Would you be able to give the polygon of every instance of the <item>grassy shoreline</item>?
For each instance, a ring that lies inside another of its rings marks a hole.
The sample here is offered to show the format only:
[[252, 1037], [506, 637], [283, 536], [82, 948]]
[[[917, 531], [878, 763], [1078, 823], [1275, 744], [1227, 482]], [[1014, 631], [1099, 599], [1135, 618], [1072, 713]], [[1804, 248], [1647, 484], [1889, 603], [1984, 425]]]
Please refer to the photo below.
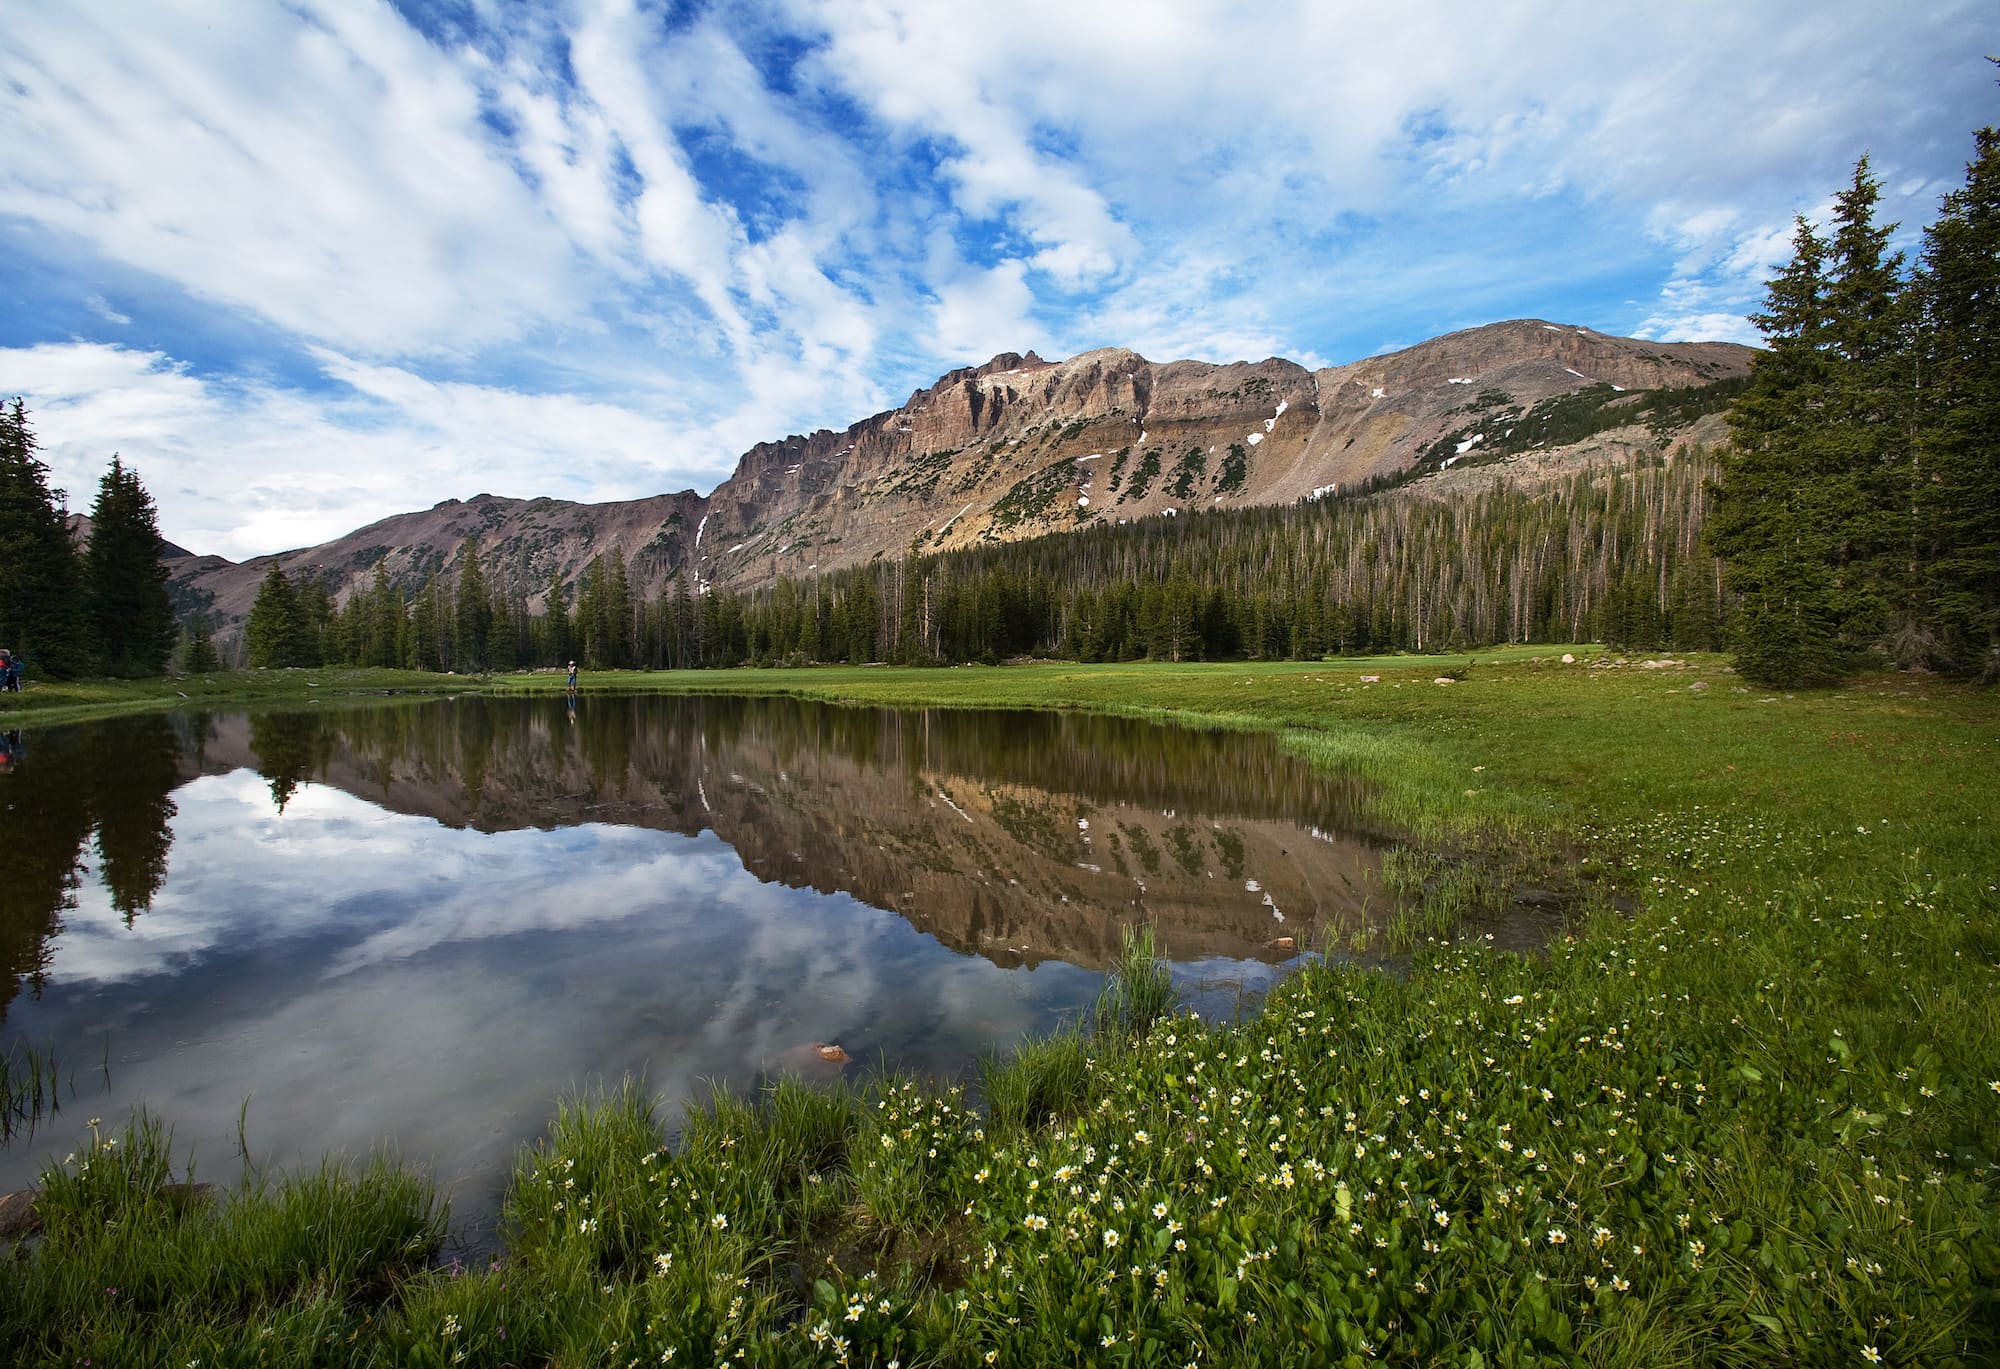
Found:
[[[987, 1066], [981, 1104], [925, 1081], [886, 1079], [843, 1093], [787, 1085], [759, 1100], [716, 1098], [668, 1152], [649, 1102], [630, 1089], [565, 1102], [509, 1191], [503, 1259], [477, 1271], [426, 1268], [440, 1219], [428, 1192], [394, 1170], [331, 1169], [208, 1207], [162, 1198], [171, 1170], [157, 1135], [90, 1136], [51, 1187], [49, 1235], [0, 1268], [0, 1347], [24, 1363], [543, 1363], [960, 1364], [1524, 1364], [1983, 1363], [2000, 1354], [2000, 844], [1989, 776], [2000, 771], [2000, 703], [1991, 692], [1901, 675], [1796, 697], [1745, 688], [1712, 656], [1662, 668], [1547, 647], [1370, 662], [708, 672], [585, 677], [583, 707], [595, 691], [782, 693], [874, 706], [1070, 707], [1279, 731], [1301, 754], [1375, 779], [1387, 815], [1421, 832], [1570, 843], [1642, 905], [1631, 917], [1600, 915], [1537, 958], [1431, 944], [1404, 979], [1328, 964], [1288, 981], [1258, 1018], [1233, 1029], [1131, 1008]], [[311, 706], [305, 700], [404, 688], [386, 672], [323, 671], [220, 683], [185, 700], [122, 686], [0, 713], [3, 727], [141, 707]], [[551, 675], [409, 681], [427, 692], [560, 692]], [[1142, 953], [1122, 983], [1149, 983]]]

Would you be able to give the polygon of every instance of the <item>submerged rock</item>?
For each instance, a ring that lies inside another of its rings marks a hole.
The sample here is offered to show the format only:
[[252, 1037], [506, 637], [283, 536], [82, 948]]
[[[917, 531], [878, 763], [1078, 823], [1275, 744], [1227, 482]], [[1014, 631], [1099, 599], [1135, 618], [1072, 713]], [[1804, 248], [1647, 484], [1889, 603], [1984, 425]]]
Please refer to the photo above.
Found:
[[36, 1205], [37, 1193], [33, 1190], [23, 1190], [0, 1195], [0, 1239], [18, 1239], [38, 1231], [43, 1223]]

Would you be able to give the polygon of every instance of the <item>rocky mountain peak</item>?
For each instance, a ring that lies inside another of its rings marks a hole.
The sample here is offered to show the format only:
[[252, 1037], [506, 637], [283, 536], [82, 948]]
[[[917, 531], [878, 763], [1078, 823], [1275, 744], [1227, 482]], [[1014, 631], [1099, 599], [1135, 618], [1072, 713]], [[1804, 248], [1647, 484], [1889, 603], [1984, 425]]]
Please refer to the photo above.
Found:
[[1279, 357], [1253, 362], [1152, 361], [1127, 348], [1103, 347], [1055, 362], [1015, 351], [948, 372], [903, 404], [848, 426], [759, 443], [743, 455], [734, 474], [705, 498], [690, 492], [599, 506], [479, 495], [384, 521], [326, 545], [236, 565], [211, 557], [186, 558], [175, 575], [185, 605], [209, 607], [225, 625], [244, 616], [269, 563], [330, 579], [339, 598], [370, 579], [377, 563], [409, 590], [450, 569], [465, 536], [474, 536], [491, 580], [537, 609], [552, 578], [574, 585], [596, 555], [623, 554], [634, 591], [655, 596], [680, 574], [699, 587], [747, 588], [860, 563], [1144, 518], [1314, 498], [1385, 476], [1497, 461], [1545, 461], [1583, 432], [1605, 460], [1629, 459], [1695, 435], [1716, 438], [1715, 405], [1687, 405], [1683, 396], [1747, 376], [1752, 350], [1726, 343], [1662, 344], [1531, 318], [1480, 326], [1316, 372]]

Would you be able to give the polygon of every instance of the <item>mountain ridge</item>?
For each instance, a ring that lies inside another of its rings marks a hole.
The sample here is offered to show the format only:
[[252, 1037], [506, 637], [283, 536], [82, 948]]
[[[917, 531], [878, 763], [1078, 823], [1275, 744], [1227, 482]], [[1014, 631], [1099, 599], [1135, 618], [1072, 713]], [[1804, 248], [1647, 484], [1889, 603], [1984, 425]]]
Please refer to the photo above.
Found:
[[323, 578], [338, 602], [371, 583], [378, 563], [391, 581], [414, 591], [433, 575], [454, 576], [464, 540], [473, 538], [488, 582], [539, 612], [552, 580], [574, 589], [594, 557], [622, 554], [633, 592], [651, 598], [684, 574], [695, 589], [744, 590], [863, 563], [1194, 510], [1292, 503], [1411, 473], [1566, 450], [1580, 424], [1604, 459], [1617, 460], [1716, 435], [1715, 422], [1661, 420], [1663, 393], [1698, 392], [1747, 375], [1753, 349], [1730, 343], [1657, 343], [1534, 318], [1458, 330], [1407, 348], [1314, 371], [1279, 356], [1253, 362], [1150, 361], [1129, 348], [1101, 347], [1058, 362], [1015, 351], [947, 372], [899, 405], [848, 425], [754, 444], [707, 497], [691, 490], [599, 504], [482, 494], [388, 517], [325, 543], [238, 562], [193, 553], [169, 562], [180, 609], [204, 612], [225, 635], [244, 619], [269, 568]]

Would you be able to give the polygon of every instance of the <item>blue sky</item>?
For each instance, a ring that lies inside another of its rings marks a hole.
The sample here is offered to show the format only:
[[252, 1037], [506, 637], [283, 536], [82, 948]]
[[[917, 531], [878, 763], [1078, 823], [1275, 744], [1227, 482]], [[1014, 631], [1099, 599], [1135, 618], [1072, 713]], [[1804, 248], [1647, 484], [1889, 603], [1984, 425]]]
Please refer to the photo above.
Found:
[[68, 0], [10, 8], [0, 82], [0, 391], [26, 396], [56, 481], [83, 510], [114, 450], [140, 471], [172, 541], [236, 558], [312, 544], [384, 516], [479, 492], [599, 500], [714, 487], [752, 442], [851, 422], [898, 403], [948, 368], [1031, 347], [1052, 358], [1114, 344], [1152, 356], [1338, 363], [1500, 318], [1535, 316], [1654, 339], [1756, 339], [1743, 317], [1787, 252], [1793, 215], [1820, 216], [1865, 150], [1908, 247], [1963, 172], [1974, 128], [2000, 119], [1988, 52], [2000, 47], [2000, 13], [1978, 3], [1400, 3], [1019, 0], [1001, 8], [914, 0], [730, 3], [306, 0]]

